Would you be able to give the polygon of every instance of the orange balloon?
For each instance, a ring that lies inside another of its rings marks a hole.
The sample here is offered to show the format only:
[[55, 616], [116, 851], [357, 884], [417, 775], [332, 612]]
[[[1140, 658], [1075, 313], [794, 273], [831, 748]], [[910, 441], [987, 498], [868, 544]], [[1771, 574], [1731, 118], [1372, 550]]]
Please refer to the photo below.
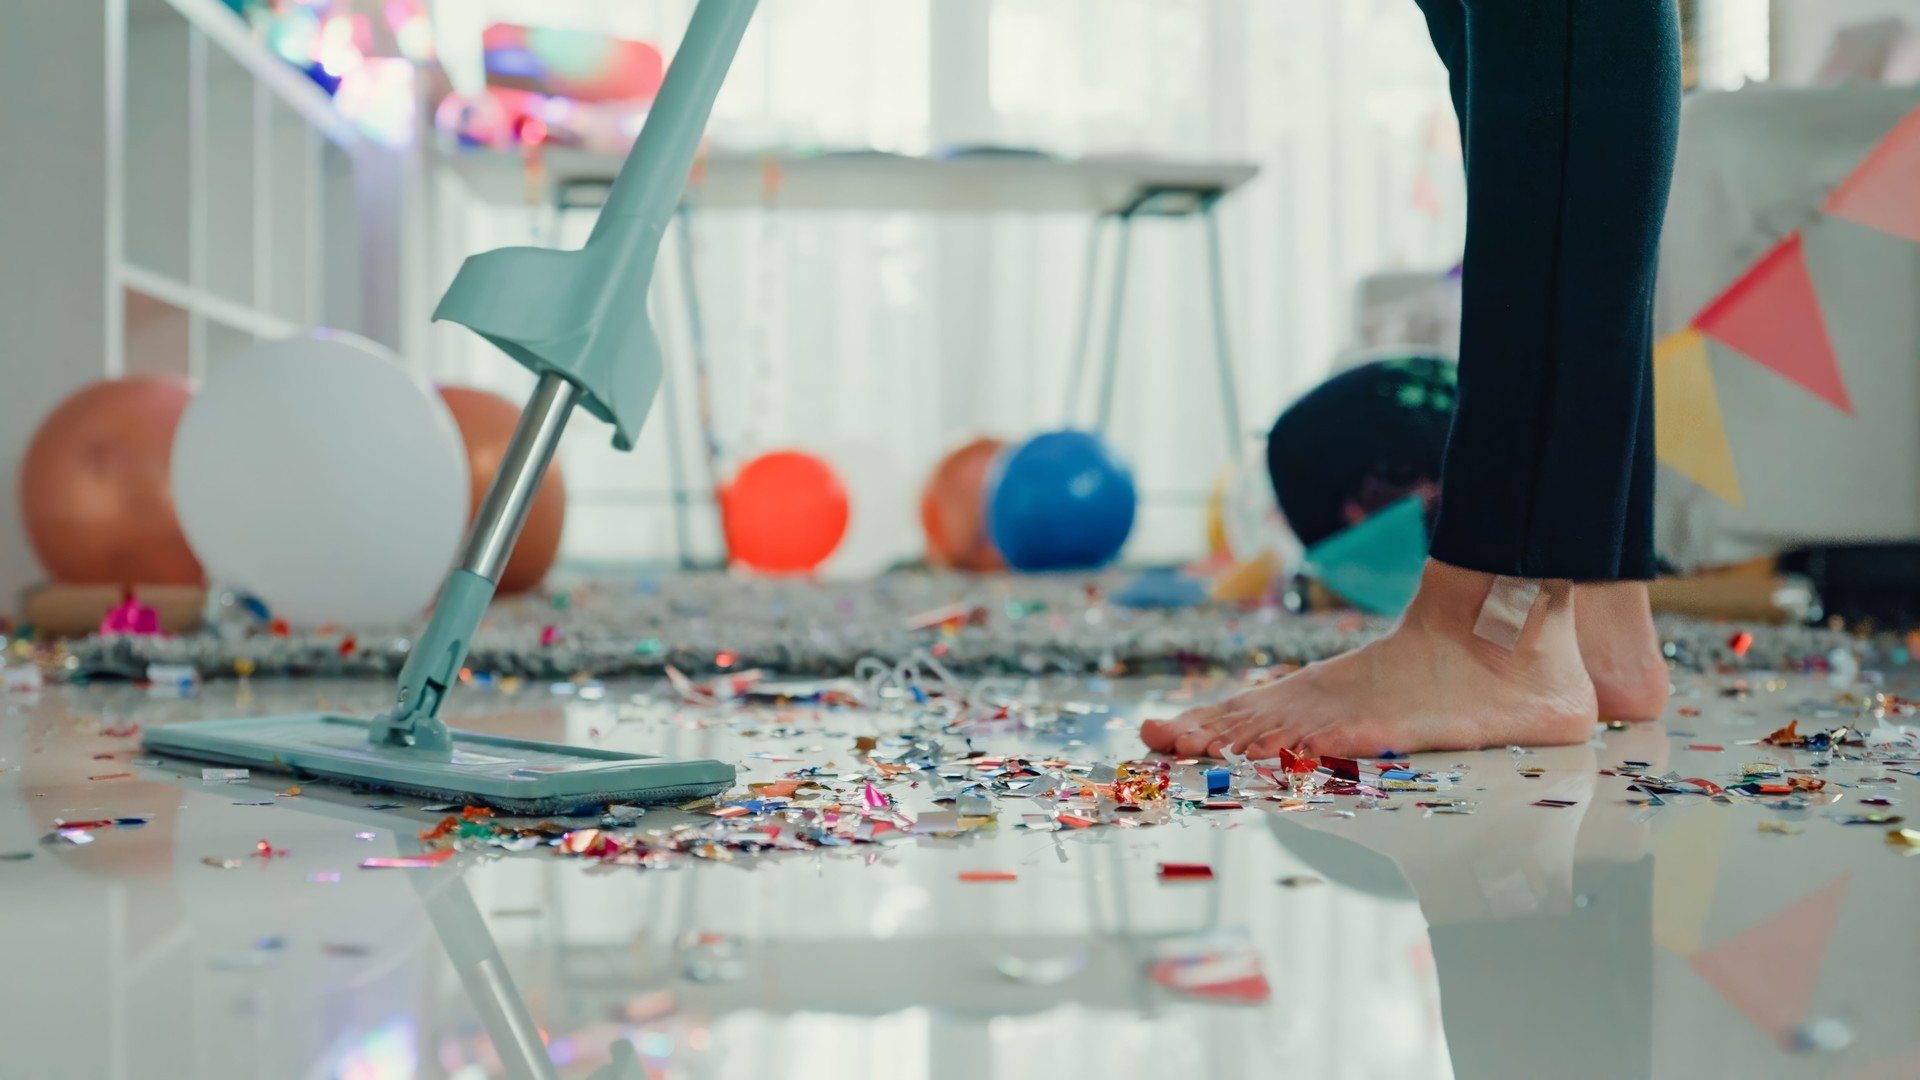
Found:
[[[522, 412], [520, 406], [496, 394], [471, 388], [442, 386], [438, 389], [460, 429], [468, 460], [470, 475], [470, 524], [495, 475]], [[557, 460], [550, 464], [530, 507], [527, 520], [497, 583], [497, 593], [510, 594], [530, 590], [540, 583], [557, 558], [565, 520], [566, 500], [564, 477]]]
[[813, 570], [831, 555], [846, 533], [850, 516], [849, 497], [833, 468], [819, 458], [799, 451], [777, 451], [760, 456], [742, 467], [722, 492], [721, 505], [724, 532], [731, 560], [763, 573], [801, 573]]
[[174, 430], [193, 395], [187, 380], [165, 375], [92, 382], [69, 397], [43, 421], [27, 450], [22, 466], [20, 490], [21, 511], [29, 541], [51, 579], [65, 584], [200, 585], [205, 576], [181, 529], [171, 496], [170, 461]]
[[978, 572], [1005, 569], [1005, 561], [993, 545], [985, 525], [984, 481], [995, 457], [1006, 445], [1002, 440], [983, 437], [971, 441], [943, 457], [927, 481], [921, 498], [921, 520], [927, 539], [930, 563]]

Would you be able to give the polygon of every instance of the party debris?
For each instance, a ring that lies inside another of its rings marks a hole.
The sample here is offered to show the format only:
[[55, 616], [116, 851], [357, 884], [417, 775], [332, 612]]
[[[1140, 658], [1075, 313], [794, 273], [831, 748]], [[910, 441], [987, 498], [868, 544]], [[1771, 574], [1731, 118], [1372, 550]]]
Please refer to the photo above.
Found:
[[437, 866], [445, 862], [457, 853], [451, 847], [430, 852], [417, 856], [389, 857], [373, 857], [361, 860], [360, 866], [365, 869], [425, 869]]
[[697, 682], [669, 664], [665, 669], [665, 674], [671, 686], [684, 702], [691, 704], [710, 704], [737, 700], [765, 677], [765, 672], [757, 669], [721, 675], [704, 682]]
[[216, 782], [225, 783], [242, 782], [250, 779], [250, 770], [242, 768], [202, 768], [201, 773], [202, 782]]
[[961, 871], [958, 876], [960, 882], [967, 883], [992, 883], [1013, 882], [1017, 880], [1017, 873], [1010, 871]]
[[1324, 884], [1324, 879], [1311, 875], [1292, 875], [1278, 880], [1278, 884], [1290, 888], [1296, 888]]
[[201, 860], [203, 864], [218, 869], [232, 870], [241, 868], [242, 863], [238, 859], [228, 858], [206, 857]]
[[99, 632], [102, 636], [115, 635], [156, 635], [160, 633], [159, 615], [156, 609], [145, 605], [129, 595], [122, 603], [109, 611], [100, 624]]
[[1002, 975], [1014, 981], [1037, 986], [1050, 986], [1064, 983], [1086, 968], [1088, 958], [1086, 951], [1077, 951], [1064, 956], [1042, 957], [1001, 956], [996, 962], [996, 968]]
[[1211, 865], [1191, 863], [1160, 863], [1158, 869], [1159, 877], [1163, 880], [1211, 880], [1214, 876]]
[[1158, 944], [1147, 973], [1155, 983], [1181, 994], [1213, 1001], [1240, 1004], [1259, 1004], [1268, 1000], [1271, 990], [1264, 973], [1260, 955], [1242, 932], [1213, 932], [1172, 938]]

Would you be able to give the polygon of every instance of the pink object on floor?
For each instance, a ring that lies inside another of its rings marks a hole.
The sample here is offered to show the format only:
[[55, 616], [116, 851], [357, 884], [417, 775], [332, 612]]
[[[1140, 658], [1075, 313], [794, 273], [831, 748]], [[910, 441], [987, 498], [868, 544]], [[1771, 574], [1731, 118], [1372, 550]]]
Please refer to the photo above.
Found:
[[113, 635], [158, 635], [160, 631], [159, 615], [156, 609], [144, 605], [130, 595], [123, 603], [110, 611], [102, 620], [99, 632], [102, 636]]

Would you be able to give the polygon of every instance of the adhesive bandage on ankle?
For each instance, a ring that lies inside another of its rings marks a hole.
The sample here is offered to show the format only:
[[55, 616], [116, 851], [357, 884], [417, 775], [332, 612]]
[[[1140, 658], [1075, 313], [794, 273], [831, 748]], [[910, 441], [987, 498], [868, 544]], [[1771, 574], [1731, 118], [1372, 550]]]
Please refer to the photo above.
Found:
[[1541, 580], [1500, 576], [1495, 578], [1474, 626], [1474, 635], [1509, 651], [1517, 647], [1531, 609], [1542, 588]]

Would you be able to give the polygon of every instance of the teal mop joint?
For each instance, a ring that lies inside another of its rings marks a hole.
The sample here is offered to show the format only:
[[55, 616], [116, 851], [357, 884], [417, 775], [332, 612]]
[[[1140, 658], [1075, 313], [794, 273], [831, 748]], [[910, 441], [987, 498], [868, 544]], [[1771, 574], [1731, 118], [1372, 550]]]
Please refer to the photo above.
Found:
[[659, 343], [647, 316], [646, 298], [661, 238], [675, 211], [715, 99], [752, 14], [757, 0], [700, 0], [654, 104], [585, 246], [575, 251], [509, 247], [470, 257], [444, 295], [433, 317], [469, 327], [537, 375], [537, 383], [429, 621], [403, 666], [396, 706], [373, 721], [323, 714], [180, 723], [152, 729], [143, 740], [149, 751], [294, 772], [340, 782], [537, 814], [608, 802], [669, 802], [716, 793], [733, 784], [734, 768], [714, 760], [681, 761], [456, 731], [439, 718], [562, 434], [576, 405], [613, 426], [615, 447], [631, 450], [660, 385], [663, 371]]

